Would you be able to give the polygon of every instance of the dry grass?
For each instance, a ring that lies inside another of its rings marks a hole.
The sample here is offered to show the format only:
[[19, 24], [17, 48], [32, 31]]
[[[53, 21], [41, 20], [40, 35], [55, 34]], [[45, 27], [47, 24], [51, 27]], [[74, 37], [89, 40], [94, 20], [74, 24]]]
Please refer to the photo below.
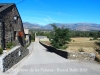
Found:
[[[93, 52], [94, 54], [95, 49], [94, 51], [95, 44], [94, 46], [94, 42], [96, 42], [96, 40], [91, 40], [93, 41], [89, 40], [93, 38], [78, 37], [76, 38], [71, 38], [72, 40], [68, 45], [68, 49], [67, 47], [66, 51], [71, 52], [79, 52], [79, 48], [80, 50], [81, 48], [85, 51], [84, 52], [92, 53]], [[51, 45], [49, 41], [42, 41], [42, 43], [43, 43], [50, 46]]]
[[50, 44], [51, 46], [50, 41], [40, 41], [44, 44], [50, 46]]
[[95, 48], [94, 42], [97, 40], [93, 40], [91, 41], [89, 40], [93, 38], [88, 38], [78, 37], [76, 38], [70, 38], [73, 40], [67, 45], [69, 46], [66, 50], [69, 52], [79, 52], [80, 47], [81, 48], [85, 51], [83, 52], [88, 52], [89, 53], [94, 52], [94, 46]]
[[[96, 61], [100, 62], [100, 54], [98, 54], [98, 53], [94, 48], [96, 47], [94, 43], [95, 42], [98, 40], [89, 40], [93, 38], [82, 38], [78, 37], [76, 38], [71, 38], [72, 40], [68, 45], [67, 43], [68, 47], [66, 50], [68, 52], [79, 52], [79, 49], [83, 49], [84, 52], [91, 53], [95, 53], [96, 55]], [[50, 42], [48, 41], [42, 41], [42, 43], [43, 43], [50, 46]], [[100, 38], [99, 37], [99, 39], [100, 39]], [[73, 40], [74, 40], [74, 41], [73, 42]]]

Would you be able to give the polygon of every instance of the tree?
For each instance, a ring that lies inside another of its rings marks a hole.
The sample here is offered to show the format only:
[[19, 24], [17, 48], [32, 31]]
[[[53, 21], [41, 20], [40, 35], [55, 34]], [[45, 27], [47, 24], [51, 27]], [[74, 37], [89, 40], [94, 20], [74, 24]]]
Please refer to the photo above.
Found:
[[35, 39], [35, 32], [31, 31], [31, 40], [34, 41]]
[[95, 48], [94, 49], [96, 50], [94, 51], [96, 56], [95, 59], [96, 61], [100, 62], [100, 41], [93, 43], [95, 44]]
[[54, 30], [54, 36], [52, 38], [51, 42], [52, 46], [59, 49], [60, 48], [64, 49], [67, 48], [66, 44], [68, 44], [69, 40], [70, 42], [69, 29], [67, 28], [63, 28], [65, 27], [60, 28], [56, 28], [58, 27], [54, 24], [50, 24], [53, 26]]

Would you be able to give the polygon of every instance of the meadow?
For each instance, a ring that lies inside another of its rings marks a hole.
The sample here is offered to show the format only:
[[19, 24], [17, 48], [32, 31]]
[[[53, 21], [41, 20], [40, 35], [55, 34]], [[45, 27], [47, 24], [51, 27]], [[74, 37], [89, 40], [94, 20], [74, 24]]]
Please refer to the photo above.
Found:
[[66, 50], [69, 52], [79, 52], [80, 48], [81, 49], [85, 52], [90, 52], [88, 53], [94, 52], [95, 44], [94, 43], [98, 40], [89, 40], [93, 38], [82, 37], [78, 37], [76, 38], [71, 38], [71, 42], [69, 42], [68, 47]]
[[[99, 40], [89, 40], [94, 38], [81, 37], [76, 37], [78, 38], [71, 38], [71, 43], [70, 41], [68, 45], [67, 43], [68, 48], [66, 49], [65, 50], [69, 52], [79, 52], [80, 49], [84, 51], [85, 52], [92, 53], [96, 52], [95, 51], [94, 47], [95, 49], [95, 44], [94, 43]], [[47, 45], [51, 45], [49, 41], [42, 41], [43, 43]]]

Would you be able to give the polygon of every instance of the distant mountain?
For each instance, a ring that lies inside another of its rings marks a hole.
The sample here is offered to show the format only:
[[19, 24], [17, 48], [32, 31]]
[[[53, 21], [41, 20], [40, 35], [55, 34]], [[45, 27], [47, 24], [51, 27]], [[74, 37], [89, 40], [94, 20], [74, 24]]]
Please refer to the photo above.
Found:
[[[86, 31], [95, 30], [100, 30], [100, 24], [92, 23], [69, 23], [71, 24], [65, 23], [67, 24], [61, 23], [56, 23], [56, 26], [60, 28], [63, 27], [68, 28], [72, 30]], [[51, 30], [54, 28], [50, 25], [49, 24], [45, 26], [42, 26], [38, 24], [33, 24], [26, 22], [23, 23], [24, 27], [25, 28], [34, 29], [38, 29]]]
[[38, 29], [42, 27], [43, 26], [41, 26], [38, 24], [33, 24], [28, 22], [24, 22], [24, 24], [23, 22], [24, 28], [30, 28], [28, 29], [32, 28], [30, 29], [34, 28], [32, 29]]

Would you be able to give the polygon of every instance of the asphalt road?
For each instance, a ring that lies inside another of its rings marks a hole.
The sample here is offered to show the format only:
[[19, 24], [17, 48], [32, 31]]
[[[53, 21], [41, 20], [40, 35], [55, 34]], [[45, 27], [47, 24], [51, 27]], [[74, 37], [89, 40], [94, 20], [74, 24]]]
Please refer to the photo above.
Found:
[[30, 53], [30, 55], [29, 55], [18, 64], [10, 70], [7, 72], [6, 73], [6, 74], [17, 75], [100, 75], [100, 64], [98, 64], [94, 62], [88, 62], [84, 61], [72, 60], [66, 59], [54, 53], [50, 52], [48, 52], [46, 48], [45, 48], [40, 44], [37, 42], [32, 43], [29, 47]]

